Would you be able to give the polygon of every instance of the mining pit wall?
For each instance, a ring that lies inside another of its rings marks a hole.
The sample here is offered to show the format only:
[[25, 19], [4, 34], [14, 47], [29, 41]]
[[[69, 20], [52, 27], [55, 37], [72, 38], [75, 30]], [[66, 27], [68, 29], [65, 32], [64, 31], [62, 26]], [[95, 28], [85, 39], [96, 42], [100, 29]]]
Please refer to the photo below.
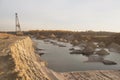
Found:
[[44, 61], [40, 59], [40, 55], [39, 57], [38, 55], [33, 52], [35, 52], [33, 47], [33, 43], [31, 39], [28, 37], [19, 37], [21, 36], [17, 37], [16, 35], [16, 37], [0, 38], [0, 67], [0, 80], [63, 80], [61, 74], [55, 72], [47, 68]]

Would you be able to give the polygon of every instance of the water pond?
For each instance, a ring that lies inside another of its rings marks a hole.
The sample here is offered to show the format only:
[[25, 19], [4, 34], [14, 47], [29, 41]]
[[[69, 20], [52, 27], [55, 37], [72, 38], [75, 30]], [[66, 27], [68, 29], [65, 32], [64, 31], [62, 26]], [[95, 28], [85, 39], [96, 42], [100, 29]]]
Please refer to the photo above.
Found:
[[[54, 40], [48, 41], [40, 40], [32, 39], [37, 43], [37, 47], [40, 49], [44, 49], [41, 52], [43, 51], [45, 54], [41, 56], [42, 59], [46, 61], [47, 61], [48, 65], [49, 68], [55, 70], [53, 71], [63, 72], [78, 71], [93, 70], [113, 70], [120, 69], [120, 55], [119, 53], [111, 52], [109, 55], [102, 57], [94, 55], [87, 57], [89, 56], [85, 56], [81, 54], [70, 54], [70, 50], [68, 49], [72, 48], [72, 45], [69, 43], [59, 42]], [[106, 65], [98, 61], [102, 59], [104, 59], [116, 62], [118, 64], [116, 65]], [[89, 61], [91, 60], [96, 60], [94, 61]]]

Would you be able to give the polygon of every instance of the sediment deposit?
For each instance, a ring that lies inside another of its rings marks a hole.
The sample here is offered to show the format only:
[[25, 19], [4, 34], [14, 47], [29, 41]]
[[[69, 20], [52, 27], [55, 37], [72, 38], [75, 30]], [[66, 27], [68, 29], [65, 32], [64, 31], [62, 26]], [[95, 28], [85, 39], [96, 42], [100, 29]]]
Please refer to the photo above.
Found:
[[63, 74], [67, 80], [120, 80], [120, 71], [110, 70], [95, 70], [93, 71], [87, 71], [73, 72], [68, 72], [70, 73], [66, 72], [68, 73], [63, 73]]

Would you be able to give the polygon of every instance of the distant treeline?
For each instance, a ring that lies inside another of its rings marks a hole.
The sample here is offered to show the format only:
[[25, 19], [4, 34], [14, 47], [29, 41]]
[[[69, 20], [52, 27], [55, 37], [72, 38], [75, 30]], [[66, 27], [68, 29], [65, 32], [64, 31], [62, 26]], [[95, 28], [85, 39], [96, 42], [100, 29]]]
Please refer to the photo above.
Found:
[[[26, 34], [32, 34], [30, 35], [37, 34], [47, 35], [52, 34], [58, 35], [69, 34], [76, 34], [83, 35], [96, 36], [110, 36], [117, 33], [113, 32], [111, 32], [101, 31], [95, 32], [97, 31], [72, 31], [58, 30], [31, 30], [29, 31], [22, 31]], [[5, 31], [0, 31], [0, 33], [8, 33], [15, 34], [15, 32], [13, 31], [3, 32]]]
[[[110, 32], [101, 31], [97, 32], [93, 31], [83, 31], [85, 32], [81, 31], [80, 32], [76, 31], [71, 31], [57, 30], [32, 30], [30, 31], [24, 31], [24, 35], [31, 35], [38, 38], [41, 38], [41, 35], [43, 37], [44, 36], [46, 38], [51, 38], [51, 34], [53, 36], [55, 36], [55, 38], [62, 39], [60, 38], [71, 41], [77, 40], [78, 41], [84, 40], [91, 41], [103, 42], [107, 44], [112, 43], [110, 42], [114, 42], [120, 44], [120, 33]], [[7, 33], [15, 34], [15, 32], [4, 32]]]
[[120, 44], [120, 33], [110, 32], [101, 31], [97, 32], [93, 31], [83, 31], [85, 32], [81, 31], [82, 32], [74, 31], [70, 31], [56, 30], [33, 30], [26, 32], [26, 34], [33, 35], [37, 37], [39, 37], [41, 35], [48, 37], [47, 38], [51, 37], [49, 36], [53, 34], [57, 37], [55, 38], [62, 38], [68, 40], [79, 40], [77, 41], [85, 40], [92, 41], [103, 42], [107, 44], [112, 43], [110, 42], [114, 42]]
[[101, 31], [97, 32], [93, 31], [83, 31], [85, 32], [81, 31], [80, 32], [78, 31], [71, 31], [57, 30], [30, 30], [32, 31], [28, 31], [27, 33], [32, 34], [39, 34], [46, 35], [53, 34], [58, 35], [71, 34], [76, 34], [83, 35], [96, 36], [110, 36], [116, 33], [114, 32], [109, 32]]

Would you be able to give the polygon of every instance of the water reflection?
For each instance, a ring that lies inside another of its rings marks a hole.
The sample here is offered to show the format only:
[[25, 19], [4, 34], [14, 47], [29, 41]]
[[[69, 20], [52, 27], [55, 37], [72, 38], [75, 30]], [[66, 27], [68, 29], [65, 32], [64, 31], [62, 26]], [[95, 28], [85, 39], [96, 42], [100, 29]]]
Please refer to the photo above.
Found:
[[[86, 63], [91, 62], [99, 62], [104, 64], [105, 65], [114, 65], [118, 64], [114, 61], [108, 60], [105, 59], [105, 56], [95, 55], [97, 54], [93, 55], [95, 54], [91, 55], [83, 55], [86, 56], [88, 59], [86, 61], [82, 61]], [[78, 53], [77, 52], [77, 54], [78, 54]]]
[[105, 59], [104, 58], [103, 56], [95, 55], [86, 56], [88, 57], [88, 60], [84, 62], [101, 62]]
[[[36, 40], [36, 39], [33, 41], [37, 42], [38, 45], [36, 46], [39, 48], [38, 50], [40, 51], [39, 49], [44, 49], [42, 51], [43, 51], [46, 53], [40, 57], [44, 60], [47, 61], [48, 65], [48, 67], [56, 71], [63, 72], [70, 71], [74, 71], [89, 70], [103, 70], [120, 69], [120, 54], [115, 53], [111, 53], [108, 55], [103, 56], [93, 53], [92, 55], [74, 54], [68, 54], [71, 52], [75, 49], [75, 50], [79, 50], [79, 47], [76, 46], [73, 50], [72, 48], [73, 46], [69, 43], [65, 43], [54, 40], [46, 41], [40, 40]], [[113, 62], [117, 62], [117, 65], [113, 65], [113, 63], [111, 66], [105, 65], [103, 64], [107, 63], [111, 63], [111, 61]], [[58, 44], [61, 44], [67, 46], [65, 47], [59, 47]], [[54, 44], [49, 41], [55, 42], [55, 44]], [[96, 51], [98, 51], [97, 49]]]

